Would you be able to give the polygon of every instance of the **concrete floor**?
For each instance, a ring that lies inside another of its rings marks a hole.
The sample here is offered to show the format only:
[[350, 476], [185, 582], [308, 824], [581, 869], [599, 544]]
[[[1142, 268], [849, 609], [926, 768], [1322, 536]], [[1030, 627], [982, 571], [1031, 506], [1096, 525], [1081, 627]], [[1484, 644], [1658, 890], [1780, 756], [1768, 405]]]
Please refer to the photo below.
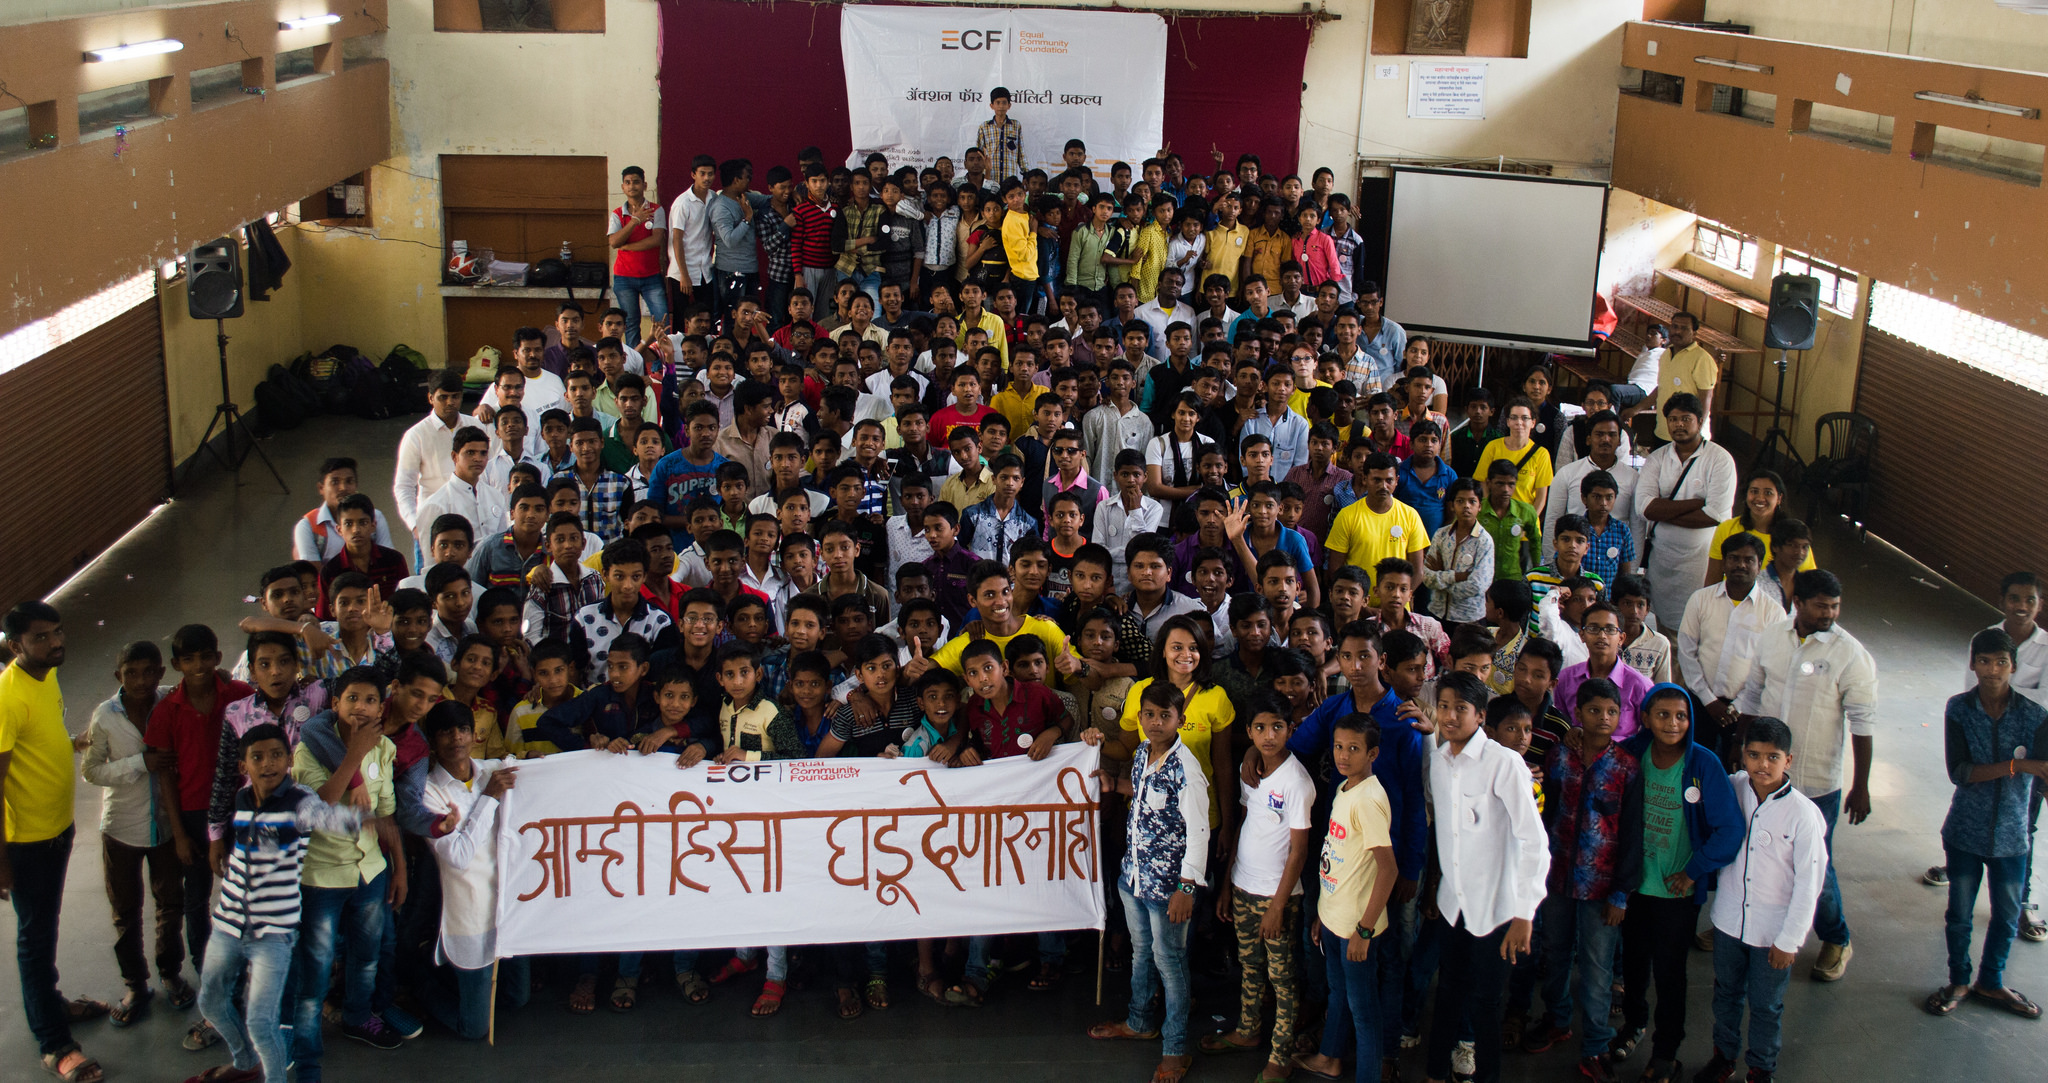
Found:
[[[1819, 528], [1818, 556], [1847, 586], [1843, 622], [1877, 655], [1883, 682], [1872, 819], [1838, 833], [1839, 862], [1857, 953], [1845, 981], [1828, 987], [1804, 980], [1814, 946], [1795, 965], [1780, 1078], [1798, 1082], [2040, 1077], [2048, 1065], [2041, 1026], [1968, 1003], [1948, 1020], [1926, 1016], [1918, 1003], [1943, 978], [1942, 892], [1919, 884], [1920, 872], [1941, 859], [1937, 833], [1951, 791], [1941, 768], [1941, 704], [1958, 687], [1968, 636], [1997, 614], [1879, 541], [1859, 542], [1844, 530]], [[689, 1079], [958, 1080], [965, 1065], [1010, 1083], [1080, 1077], [1142, 1080], [1156, 1059], [1157, 1047], [1092, 1043], [1082, 1032], [1089, 1022], [1121, 1016], [1121, 975], [1108, 976], [1103, 1010], [1092, 1005], [1092, 980], [1075, 974], [1063, 992], [1048, 997], [1003, 989], [979, 1012], [943, 1011], [899, 984], [896, 1007], [847, 1024], [831, 1015], [829, 990], [800, 990], [772, 1020], [750, 1019], [751, 982], [693, 1008], [665, 990], [649, 988], [634, 1014], [570, 1017], [559, 984], [521, 1011], [500, 1014], [497, 1051], [457, 1041], [437, 1029], [394, 1053], [330, 1041], [329, 1076], [343, 1081], [397, 1068], [411, 1078], [478, 1078], [495, 1068], [531, 1079], [572, 1079], [591, 1069], [656, 1068]], [[363, 464], [363, 489], [387, 504], [393, 451], [406, 423], [320, 419], [264, 442], [294, 492], [284, 496], [253, 458], [238, 485], [207, 465], [180, 495], [52, 598], [67, 618], [70, 662], [63, 668], [72, 729], [82, 729], [94, 705], [113, 691], [112, 662], [121, 644], [139, 638], [165, 639], [178, 624], [200, 620], [223, 632], [251, 612], [257, 575], [288, 557], [290, 523], [314, 501], [312, 474], [322, 456], [350, 453]], [[66, 993], [113, 999], [120, 993], [97, 853], [97, 792], [80, 784], [76, 846], [60, 960]], [[77, 1036], [115, 1080], [179, 1080], [221, 1060], [220, 1049], [186, 1054], [177, 1041], [192, 1017], [159, 1003], [150, 1016], [128, 1031], [90, 1023]], [[0, 1079], [29, 1079], [34, 1059], [14, 980], [0, 986]], [[1694, 956], [1687, 1076], [1709, 1055], [1711, 967]], [[2014, 947], [2009, 983], [2039, 999], [2048, 999], [2048, 946], [2020, 942]], [[1569, 1043], [1543, 1056], [1509, 1055], [1506, 1079], [1567, 1079], [1576, 1048]], [[1196, 1030], [1210, 1030], [1209, 1016], [1234, 1013], [1234, 986], [1203, 981]], [[1197, 1078], [1251, 1077], [1259, 1066], [1249, 1054], [1200, 1060]], [[1406, 1078], [1421, 1078], [1420, 1058], [1404, 1058]], [[1647, 1058], [1640, 1052], [1622, 1071], [1632, 1080]]]

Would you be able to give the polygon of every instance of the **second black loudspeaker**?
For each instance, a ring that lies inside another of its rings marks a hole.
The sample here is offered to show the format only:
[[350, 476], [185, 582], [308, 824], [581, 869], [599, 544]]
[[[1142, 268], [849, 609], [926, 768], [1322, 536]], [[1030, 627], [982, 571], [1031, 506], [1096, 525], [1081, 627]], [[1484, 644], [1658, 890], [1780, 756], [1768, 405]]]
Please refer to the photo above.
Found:
[[1818, 322], [1819, 281], [1815, 276], [1787, 274], [1776, 275], [1772, 281], [1763, 345], [1771, 349], [1804, 351], [1813, 348]]
[[232, 238], [224, 237], [195, 247], [188, 260], [187, 273], [188, 312], [193, 319], [223, 319], [240, 317], [244, 311], [243, 283], [239, 257], [239, 246]]

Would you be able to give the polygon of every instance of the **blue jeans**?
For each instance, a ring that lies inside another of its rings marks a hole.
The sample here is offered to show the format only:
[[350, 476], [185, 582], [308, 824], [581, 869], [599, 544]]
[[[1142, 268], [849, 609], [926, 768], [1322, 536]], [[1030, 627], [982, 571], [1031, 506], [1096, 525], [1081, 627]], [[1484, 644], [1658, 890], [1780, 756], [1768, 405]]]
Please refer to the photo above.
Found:
[[1543, 981], [1547, 1023], [1559, 1027], [1571, 1027], [1575, 998], [1585, 1017], [1581, 1033], [1581, 1057], [1593, 1057], [1605, 1053], [1615, 1034], [1610, 1021], [1611, 991], [1615, 953], [1621, 939], [1621, 926], [1608, 926], [1604, 919], [1604, 903], [1596, 900], [1576, 900], [1564, 895], [1551, 895], [1542, 904], [1545, 932], [1542, 944], [1545, 971]]
[[765, 981], [773, 982], [786, 982], [788, 967], [788, 948], [780, 946], [765, 947], [750, 947], [735, 949], [736, 956], [745, 961], [751, 962], [760, 958], [765, 950], [766, 956]]
[[[449, 965], [445, 969], [451, 980], [430, 985], [426, 1003], [430, 1014], [439, 1022], [465, 1040], [483, 1040], [489, 1033], [492, 1003], [493, 967], [467, 969]], [[502, 959], [497, 964], [498, 999], [509, 1007], [523, 1007], [530, 997], [531, 987], [530, 963], [526, 957]]]
[[[997, 938], [990, 936], [969, 937], [963, 979], [986, 991], [989, 984], [987, 963], [988, 947]], [[1041, 932], [1036, 934], [1038, 959], [1041, 964], [1057, 968], [1064, 965], [1067, 949], [1067, 940], [1065, 932]]]
[[362, 1026], [370, 1017], [389, 910], [386, 895], [390, 873], [388, 867], [372, 880], [351, 888], [302, 887], [302, 912], [300, 936], [294, 958], [296, 989], [293, 1054], [300, 1083], [310, 1083], [321, 1078], [320, 1063], [323, 1052], [321, 1008], [338, 954], [344, 956], [343, 1026]]
[[1502, 1046], [1502, 999], [1509, 967], [1500, 954], [1507, 927], [1506, 923], [1482, 935], [1474, 935], [1462, 922], [1453, 927], [1439, 918], [1440, 970], [1430, 1032], [1426, 1045], [1426, 1073], [1432, 1079], [1450, 1079], [1452, 1051], [1458, 1042], [1469, 1039], [1475, 1044], [1476, 1083], [1499, 1083]]
[[[1386, 910], [1388, 926], [1385, 932], [1374, 939], [1371, 953], [1378, 984], [1376, 1003], [1390, 1008], [1378, 1014], [1380, 1030], [1380, 1048], [1398, 1050], [1402, 1031], [1409, 971], [1418, 940], [1418, 903], [1414, 898], [1405, 903], [1394, 903], [1390, 897]], [[1340, 996], [1333, 984], [1330, 996], [1333, 1009]], [[1420, 1003], [1416, 1007], [1419, 1016]]]
[[641, 321], [643, 302], [647, 317], [658, 323], [669, 316], [665, 282], [661, 274], [646, 276], [612, 276], [612, 288], [617, 304], [626, 314], [626, 325], [623, 340], [627, 346], [637, 346], [641, 340]]
[[[1330, 993], [1320, 1049], [1323, 1056], [1341, 1059], [1348, 1052], [1355, 1052], [1355, 1076], [1357, 1083], [1367, 1083], [1379, 1079], [1382, 1049], [1399, 1050], [1397, 1032], [1393, 1044], [1382, 1044], [1381, 994], [1385, 984], [1386, 958], [1372, 959], [1391, 945], [1386, 942], [1394, 927], [1371, 941], [1371, 955], [1363, 962], [1350, 962], [1346, 956], [1347, 941], [1344, 934], [1317, 923]], [[1398, 1028], [1399, 1012], [1384, 1013]], [[1275, 1050], [1274, 1059], [1279, 1059], [1285, 1051]]]
[[60, 910], [75, 828], [68, 827], [54, 838], [30, 843], [6, 843], [6, 850], [13, 877], [11, 900], [17, 919], [17, 962], [27, 1022], [42, 1054], [54, 1054], [73, 1045], [66, 1003], [58, 990], [57, 952]]
[[1969, 985], [1972, 970], [1970, 954], [1974, 909], [1982, 882], [1989, 877], [1991, 913], [1976, 983], [1987, 991], [2003, 988], [2003, 973], [2018, 924], [2022, 883], [2027, 861], [2026, 853], [1990, 859], [1953, 849], [1945, 850], [1949, 877], [1949, 896], [1946, 914], [1946, 936], [1949, 966], [1949, 982], [1953, 985]]
[[2043, 791], [2037, 787], [2034, 791], [2030, 806], [2029, 831], [2029, 845], [2025, 855], [2025, 865], [2021, 880], [2021, 899], [2022, 909], [2030, 911], [2039, 909], [2034, 899], [2032, 887], [2034, 864], [2033, 840], [2037, 832], [2044, 800]]
[[1162, 1034], [1162, 1056], [1187, 1056], [1191, 992], [1187, 959], [1187, 940], [1191, 922], [1170, 922], [1167, 902], [1141, 902], [1119, 883], [1119, 892], [1132, 939], [1129, 1008], [1126, 1024], [1129, 1029], [1142, 1034], [1156, 1029]]
[[[209, 949], [201, 977], [200, 1007], [204, 1016], [220, 1034], [231, 1055], [234, 1067], [243, 1071], [261, 1067], [265, 1083], [285, 1083], [289, 1051], [280, 1025], [282, 1005], [298, 933], [255, 936], [218, 935], [209, 939]], [[235, 994], [247, 969], [246, 1017], [235, 1005]]]
[[1843, 792], [1838, 790], [1812, 799], [1821, 811], [1825, 822], [1828, 862], [1825, 883], [1817, 904], [1813, 925], [1814, 933], [1826, 944], [1843, 945], [1850, 942], [1851, 934], [1845, 915], [1834, 862], [1832, 841], [1841, 807]]
[[882, 277], [881, 272], [877, 271], [856, 272], [841, 276], [846, 280], [854, 282], [859, 289], [870, 297], [874, 301], [878, 312], [880, 307], [879, 292]]
[[1745, 1059], [1751, 1067], [1774, 1073], [1780, 1045], [1784, 995], [1790, 980], [1791, 966], [1779, 970], [1770, 966], [1767, 947], [1751, 947], [1717, 929], [1714, 934], [1714, 986], [1713, 1005], [1715, 1049], [1732, 1060], [1742, 1047], [1742, 1012], [1747, 1001], [1749, 1043]]

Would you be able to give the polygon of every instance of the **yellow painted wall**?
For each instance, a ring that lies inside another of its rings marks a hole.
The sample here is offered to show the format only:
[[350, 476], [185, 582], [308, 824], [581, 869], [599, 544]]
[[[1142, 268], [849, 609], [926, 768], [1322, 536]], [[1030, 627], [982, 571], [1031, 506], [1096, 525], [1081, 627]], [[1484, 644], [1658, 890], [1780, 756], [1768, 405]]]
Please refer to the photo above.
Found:
[[[167, 400], [173, 461], [178, 463], [199, 450], [199, 440], [221, 398], [215, 321], [191, 319], [187, 310], [185, 277], [159, 288], [167, 380]], [[279, 241], [295, 266], [267, 301], [247, 301], [243, 317], [223, 321], [228, 338], [229, 383], [236, 403], [245, 411], [254, 408], [253, 390], [273, 364], [288, 364], [306, 349], [301, 311], [309, 291], [297, 265], [304, 247], [290, 230], [279, 230]]]

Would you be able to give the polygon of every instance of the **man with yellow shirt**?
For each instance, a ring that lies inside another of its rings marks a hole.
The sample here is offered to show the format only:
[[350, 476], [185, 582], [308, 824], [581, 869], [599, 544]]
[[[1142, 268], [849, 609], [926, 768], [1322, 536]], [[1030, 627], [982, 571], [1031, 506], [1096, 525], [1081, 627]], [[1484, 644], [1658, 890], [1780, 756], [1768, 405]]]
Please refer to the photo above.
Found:
[[958, 292], [961, 308], [958, 317], [960, 332], [960, 345], [965, 345], [967, 332], [978, 327], [988, 333], [989, 345], [996, 347], [1007, 366], [1009, 345], [1008, 335], [1001, 317], [983, 307], [986, 294], [983, 286], [978, 280], [970, 279], [959, 286]]
[[1388, 557], [1399, 557], [1420, 568], [1430, 540], [1417, 511], [1393, 498], [1397, 480], [1397, 464], [1391, 456], [1376, 451], [1365, 459], [1362, 483], [1364, 498], [1344, 508], [1335, 518], [1323, 543], [1331, 575], [1347, 564], [1362, 567], [1370, 577], [1379, 561]]
[[1219, 275], [1228, 279], [1226, 297], [1235, 296], [1238, 292], [1241, 270], [1249, 242], [1250, 232], [1238, 219], [1240, 208], [1235, 193], [1229, 193], [1217, 197], [1213, 208], [1218, 218], [1218, 225], [1206, 233], [1206, 250], [1203, 259], [1203, 280], [1206, 284], [1210, 275]]
[[15, 660], [0, 672], [0, 819], [4, 819], [5, 846], [0, 855], [0, 894], [10, 898], [17, 917], [19, 966], [25, 1013], [47, 1070], [91, 1075], [96, 1066], [73, 1042], [69, 1026], [75, 1009], [80, 1020], [106, 1015], [109, 1006], [93, 1000], [68, 1005], [58, 990], [56, 960], [60, 910], [73, 839], [74, 749], [64, 722], [64, 702], [55, 670], [65, 661], [65, 637], [57, 610], [41, 602], [23, 602], [4, 616], [4, 633]]
[[[1709, 420], [1714, 389], [1718, 383], [1719, 363], [1698, 341], [1699, 321], [1691, 312], [1679, 311], [1669, 323], [1670, 345], [1659, 364], [1657, 391], [1645, 402], [1665, 402], [1678, 393], [1691, 394], [1699, 399], [1706, 412], [1700, 419], [1702, 434], [1710, 434]], [[1656, 436], [1660, 442], [1669, 442], [1672, 438], [1661, 410], [1656, 410]]]

